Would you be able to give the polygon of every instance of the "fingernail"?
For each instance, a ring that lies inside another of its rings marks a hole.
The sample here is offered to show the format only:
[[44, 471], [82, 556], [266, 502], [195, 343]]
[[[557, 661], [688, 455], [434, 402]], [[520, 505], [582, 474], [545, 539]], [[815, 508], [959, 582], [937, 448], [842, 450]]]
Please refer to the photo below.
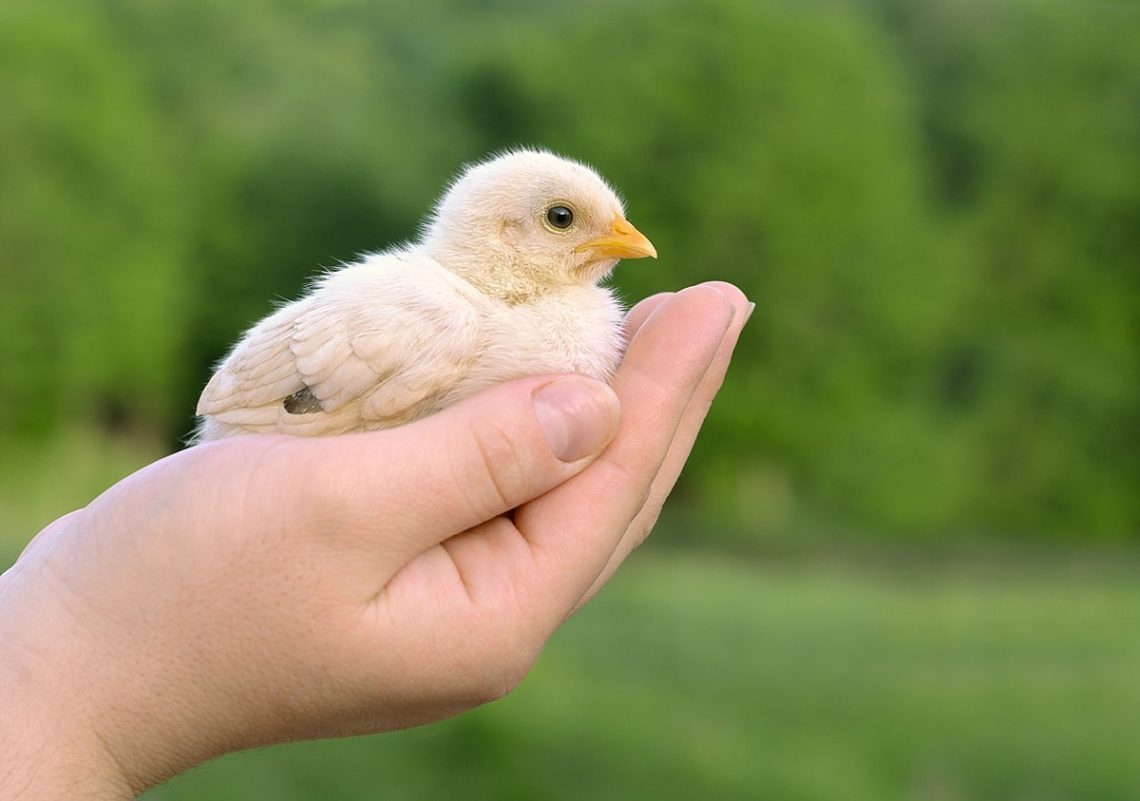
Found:
[[744, 317], [743, 325], [744, 324], [746, 325], [756, 307], [756, 302], [750, 302], [747, 307]]
[[540, 387], [533, 395], [535, 413], [551, 451], [563, 462], [572, 462], [597, 452], [612, 439], [617, 427], [619, 408], [617, 397], [606, 384], [582, 377], [560, 379]]

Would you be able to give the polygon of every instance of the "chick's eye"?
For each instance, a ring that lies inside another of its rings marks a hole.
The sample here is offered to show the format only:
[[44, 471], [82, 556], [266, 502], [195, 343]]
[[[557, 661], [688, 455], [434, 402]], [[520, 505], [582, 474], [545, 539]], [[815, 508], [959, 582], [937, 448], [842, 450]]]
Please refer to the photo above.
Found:
[[573, 223], [574, 215], [571, 209], [561, 205], [557, 205], [548, 209], [546, 215], [547, 221], [554, 227], [560, 229], [566, 229]]

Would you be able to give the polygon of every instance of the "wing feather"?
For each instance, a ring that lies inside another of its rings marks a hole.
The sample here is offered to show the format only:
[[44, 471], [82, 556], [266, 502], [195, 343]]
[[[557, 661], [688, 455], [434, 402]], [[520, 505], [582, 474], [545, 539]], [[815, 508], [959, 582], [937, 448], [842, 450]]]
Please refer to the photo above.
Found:
[[[225, 359], [201, 395], [197, 413], [247, 430], [274, 430], [313, 433], [349, 430], [360, 423], [411, 416], [413, 407], [461, 378], [460, 365], [469, 364], [478, 338], [479, 318], [470, 287], [425, 257], [378, 256], [327, 275], [310, 295], [282, 308], [251, 329]], [[306, 387], [320, 403], [323, 411], [291, 416], [283, 407], [284, 399]]]

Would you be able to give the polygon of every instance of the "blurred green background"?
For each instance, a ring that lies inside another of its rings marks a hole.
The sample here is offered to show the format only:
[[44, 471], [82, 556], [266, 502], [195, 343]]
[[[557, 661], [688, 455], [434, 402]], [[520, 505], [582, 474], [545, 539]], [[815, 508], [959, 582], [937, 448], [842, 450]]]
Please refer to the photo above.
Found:
[[407, 238], [459, 165], [511, 144], [538, 144], [594, 164], [626, 195], [630, 218], [655, 241], [662, 259], [619, 265], [615, 281], [626, 299], [718, 277], [738, 283], [757, 303], [726, 384], [656, 536], [603, 595], [559, 633], [524, 687], [502, 702], [443, 725], [379, 737], [277, 748], [223, 759], [150, 793], [149, 799], [653, 798], [800, 799], [1123, 799], [1140, 797], [1140, 164], [1140, 7], [1132, 3], [1061, 0], [936, 0], [459, 2], [50, 0], [5, 0], [0, 12], [0, 565], [8, 565], [37, 528], [180, 443], [211, 365], [245, 327], [326, 267]]

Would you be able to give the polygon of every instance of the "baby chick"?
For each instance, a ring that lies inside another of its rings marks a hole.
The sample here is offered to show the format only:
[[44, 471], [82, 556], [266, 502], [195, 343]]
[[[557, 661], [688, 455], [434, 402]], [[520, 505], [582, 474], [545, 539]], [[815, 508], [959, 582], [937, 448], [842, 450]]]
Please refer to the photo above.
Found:
[[541, 373], [577, 372], [608, 381], [624, 348], [620, 330], [622, 309], [610, 290], [599, 285], [621, 258], [657, 257], [653, 244], [626, 220], [618, 195], [590, 167], [546, 152], [520, 149], [468, 168], [443, 194], [416, 243], [375, 254], [321, 277], [306, 296], [283, 307], [251, 328], [221, 363], [199, 399], [197, 442], [262, 431], [315, 436], [392, 427], [432, 414], [494, 383]]

